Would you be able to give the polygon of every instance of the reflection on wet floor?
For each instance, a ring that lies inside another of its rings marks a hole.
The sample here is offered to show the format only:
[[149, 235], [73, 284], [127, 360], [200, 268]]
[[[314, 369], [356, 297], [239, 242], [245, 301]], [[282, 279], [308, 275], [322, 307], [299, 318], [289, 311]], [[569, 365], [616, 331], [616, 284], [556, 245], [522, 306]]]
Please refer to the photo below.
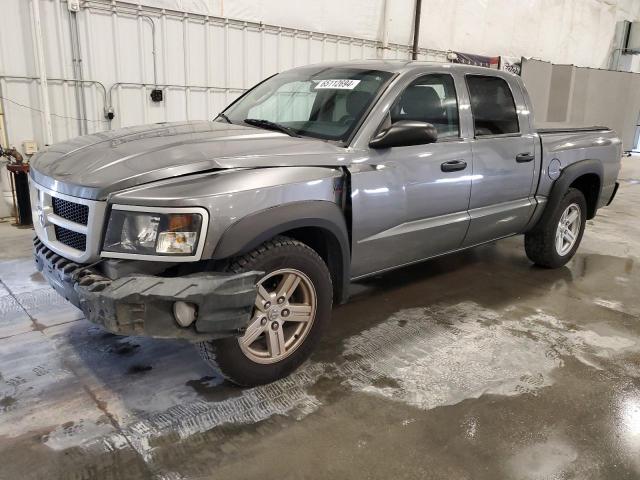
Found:
[[[0, 478], [410, 478], [499, 479], [640, 478], [640, 270], [640, 223], [635, 221], [640, 189], [632, 182], [623, 182], [615, 203], [591, 221], [578, 255], [567, 267], [556, 270], [534, 269], [525, 258], [520, 237], [396, 271], [353, 285], [353, 301], [335, 309], [331, 329], [310, 362], [287, 379], [262, 387], [243, 390], [230, 385], [200, 360], [193, 346], [185, 342], [114, 336], [84, 321], [80, 312], [59, 298], [34, 270], [25, 245], [31, 232], [0, 225]], [[639, 178], [640, 167], [625, 165], [624, 178]]]

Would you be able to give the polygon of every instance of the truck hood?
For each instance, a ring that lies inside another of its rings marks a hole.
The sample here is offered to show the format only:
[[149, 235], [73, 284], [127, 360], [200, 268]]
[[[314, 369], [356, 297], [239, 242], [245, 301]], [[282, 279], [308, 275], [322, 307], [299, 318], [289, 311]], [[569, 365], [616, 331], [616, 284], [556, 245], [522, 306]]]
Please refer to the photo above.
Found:
[[48, 147], [31, 159], [31, 176], [36, 183], [61, 193], [84, 198], [103, 199], [113, 192], [143, 184], [172, 177], [219, 169], [295, 166], [333, 166], [348, 165], [352, 156], [347, 149], [316, 139], [291, 137], [283, 133], [227, 123], [200, 121], [196, 122], [167, 123], [125, 128], [79, 137]]

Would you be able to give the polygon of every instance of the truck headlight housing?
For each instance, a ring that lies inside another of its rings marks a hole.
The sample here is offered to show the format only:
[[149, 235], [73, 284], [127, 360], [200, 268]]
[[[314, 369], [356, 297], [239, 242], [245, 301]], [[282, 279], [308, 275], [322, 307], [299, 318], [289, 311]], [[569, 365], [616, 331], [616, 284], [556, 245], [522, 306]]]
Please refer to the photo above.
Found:
[[198, 252], [201, 234], [206, 222], [206, 213], [200, 209], [164, 209], [155, 210], [151, 208], [144, 210], [140, 207], [114, 206], [111, 212], [103, 244], [102, 256], [109, 257], [124, 258], [133, 256], [144, 255], [175, 257], [194, 257]]

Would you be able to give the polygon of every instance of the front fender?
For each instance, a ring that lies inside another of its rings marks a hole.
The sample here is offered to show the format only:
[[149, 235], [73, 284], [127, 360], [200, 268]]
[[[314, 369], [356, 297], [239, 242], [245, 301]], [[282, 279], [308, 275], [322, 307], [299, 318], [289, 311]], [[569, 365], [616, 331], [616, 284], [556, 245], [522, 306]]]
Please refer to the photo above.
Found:
[[329, 261], [335, 265], [329, 265], [330, 269], [337, 269], [334, 276], [338, 283], [336, 287], [340, 300], [346, 299], [350, 275], [350, 242], [346, 222], [342, 209], [335, 203], [328, 201], [311, 200], [295, 202], [264, 209], [251, 214], [244, 217], [227, 228], [220, 238], [212, 255], [212, 259], [224, 259], [247, 253], [266, 241], [282, 233], [302, 228], [317, 228], [329, 241], [330, 255]]

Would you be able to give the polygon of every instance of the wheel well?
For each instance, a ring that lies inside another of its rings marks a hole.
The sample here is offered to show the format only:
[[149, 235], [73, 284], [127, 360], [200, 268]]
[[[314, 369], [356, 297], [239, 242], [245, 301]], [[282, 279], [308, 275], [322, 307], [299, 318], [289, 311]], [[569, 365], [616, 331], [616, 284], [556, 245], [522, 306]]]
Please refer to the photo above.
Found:
[[590, 219], [594, 217], [596, 213], [598, 199], [600, 192], [600, 179], [598, 175], [594, 173], [588, 173], [590, 174], [585, 174], [577, 178], [571, 183], [570, 188], [576, 188], [582, 192], [587, 202], [587, 218]]
[[342, 294], [345, 287], [343, 279], [343, 262], [339, 240], [329, 231], [320, 227], [301, 227], [280, 233], [281, 235], [288, 236], [306, 244], [318, 253], [327, 265], [332, 279], [334, 296], [334, 301], [340, 302], [342, 298]]

